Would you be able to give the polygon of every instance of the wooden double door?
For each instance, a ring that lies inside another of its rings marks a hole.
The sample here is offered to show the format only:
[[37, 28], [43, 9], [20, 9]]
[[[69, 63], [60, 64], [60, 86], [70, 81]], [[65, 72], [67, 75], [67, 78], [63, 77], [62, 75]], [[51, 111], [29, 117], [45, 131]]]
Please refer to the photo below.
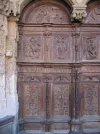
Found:
[[[36, 134], [56, 134], [79, 133], [77, 134], [86, 133], [93, 133], [99, 134], [100, 130], [100, 66], [100, 29], [100, 25], [95, 25], [75, 23], [72, 24], [70, 21], [70, 9], [68, 5], [63, 2], [52, 0], [48, 1], [44, 0], [36, 1], [31, 3], [23, 10], [19, 25], [19, 34], [18, 57], [18, 85], [19, 107], [19, 133]], [[98, 10], [94, 9], [91, 13], [87, 21], [91, 20], [91, 14], [98, 12], [99, 8], [97, 8]]]
[[[20, 116], [22, 112], [22, 116], [23, 118], [21, 122], [22, 123], [20, 127], [21, 127], [22, 130], [32, 130], [32, 132], [36, 134], [39, 133], [52, 132], [59, 133], [67, 133], [70, 129], [70, 125], [69, 123], [71, 119], [71, 105], [72, 107], [74, 102], [72, 102], [71, 99], [71, 90], [72, 88], [71, 83], [71, 79], [70, 72], [65, 72], [67, 71], [65, 70], [70, 71], [70, 69], [48, 68], [38, 68], [31, 67], [31, 69], [37, 71], [37, 73], [32, 72], [28, 73], [25, 73], [23, 76], [23, 82], [20, 83], [20, 81], [19, 81], [20, 89], [20, 95], [21, 101], [20, 103], [22, 110], [20, 110]], [[74, 95], [73, 97], [73, 101], [74, 101]], [[39, 71], [43, 71], [44, 72], [39, 72]], [[63, 71], [61, 74], [60, 71]], [[24, 69], [28, 69], [27, 67]], [[49, 73], [49, 71], [51, 72], [53, 73]]]

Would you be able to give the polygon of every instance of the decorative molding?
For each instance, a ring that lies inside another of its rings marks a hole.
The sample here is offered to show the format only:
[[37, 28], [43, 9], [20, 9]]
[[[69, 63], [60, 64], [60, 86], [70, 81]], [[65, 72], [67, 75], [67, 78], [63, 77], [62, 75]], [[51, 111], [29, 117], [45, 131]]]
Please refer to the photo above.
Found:
[[75, 20], [82, 21], [83, 18], [87, 17], [87, 14], [86, 9], [87, 5], [75, 4], [77, 5], [73, 5], [72, 17], [72, 21]]

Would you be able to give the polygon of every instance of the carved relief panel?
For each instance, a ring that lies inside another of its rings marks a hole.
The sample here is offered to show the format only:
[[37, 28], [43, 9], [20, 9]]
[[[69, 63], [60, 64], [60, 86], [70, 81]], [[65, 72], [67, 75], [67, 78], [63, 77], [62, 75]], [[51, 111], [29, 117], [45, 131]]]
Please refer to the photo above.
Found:
[[38, 24], [49, 23], [60, 24], [64, 24], [69, 23], [69, 11], [64, 7], [66, 6], [61, 5], [59, 2], [57, 3], [49, 1], [48, 2], [44, 1], [40, 2], [41, 1], [37, 2], [32, 6], [31, 4], [28, 8], [29, 11], [24, 14], [21, 21], [25, 23], [31, 23]]
[[90, 83], [92, 84], [85, 84], [84, 87], [85, 91], [84, 98], [85, 107], [84, 105], [84, 114], [87, 115], [98, 115], [98, 109], [99, 111], [98, 106], [98, 96], [99, 98], [98, 92], [98, 88], [99, 88], [98, 84]]
[[81, 58], [83, 61], [87, 61], [85, 60], [90, 61], [88, 60], [93, 61], [99, 61], [100, 60], [100, 56], [99, 52], [100, 48], [100, 35], [97, 33], [90, 34], [92, 33], [89, 32], [85, 32], [87, 33], [82, 33], [81, 36], [81, 45], [82, 43], [81, 48], [81, 52], [80, 50], [81, 54]]
[[28, 83], [30, 84], [26, 83], [25, 83], [23, 87], [24, 91], [23, 96], [24, 94], [23, 98], [24, 96], [24, 106], [23, 104], [24, 112], [24, 116], [38, 116], [36, 117], [41, 116], [41, 112], [43, 111], [41, 111], [43, 103], [42, 105], [41, 102], [42, 100], [43, 102], [43, 94], [41, 90], [43, 90], [42, 85], [38, 83]]
[[[53, 107], [53, 112], [52, 110], [53, 114], [53, 118], [55, 119], [59, 119], [57, 120], [61, 119], [63, 122], [65, 117], [67, 122], [70, 118], [70, 109], [69, 105], [70, 101], [69, 103], [70, 99], [69, 101], [70, 91], [70, 76], [68, 75], [66, 76], [63, 74], [56, 74], [54, 77], [54, 81], [52, 85], [52, 93], [53, 99], [52, 97], [53, 101], [53, 105], [52, 103]], [[68, 77], [69, 76], [69, 79]]]
[[43, 45], [43, 40], [41, 34], [36, 35], [32, 34], [33, 35], [24, 35], [22, 38], [21, 46], [22, 48], [22, 60], [27, 62], [28, 61], [32, 62], [33, 60], [34, 62], [38, 60], [38, 61], [42, 61], [43, 59], [43, 52], [44, 46], [43, 48], [44, 43]]
[[52, 50], [52, 54], [51, 52], [52, 56], [51, 55], [53, 62], [72, 62], [72, 58], [73, 54], [72, 56], [73, 52], [72, 54], [74, 46], [72, 46], [73, 38], [72, 40], [71, 34], [68, 34], [68, 32], [65, 32], [61, 34], [55, 33], [53, 33], [53, 41], [52, 45], [53, 43]]
[[[99, 83], [100, 79], [97, 73], [96, 76], [90, 76], [92, 75], [88, 76], [88, 75], [86, 76], [82, 76], [82, 80], [81, 93], [82, 93], [81, 96], [82, 94], [81, 100], [81, 104], [83, 105], [80, 105], [84, 107], [82, 108], [81, 106], [81, 110], [83, 110], [82, 112], [84, 116], [82, 117], [89, 116], [87, 117], [91, 116], [95, 116], [91, 119], [96, 119], [94, 118], [99, 116], [100, 107], [99, 104], [100, 99], [99, 101], [100, 95], [99, 93], [100, 87]], [[89, 120], [89, 118], [86, 119]]]

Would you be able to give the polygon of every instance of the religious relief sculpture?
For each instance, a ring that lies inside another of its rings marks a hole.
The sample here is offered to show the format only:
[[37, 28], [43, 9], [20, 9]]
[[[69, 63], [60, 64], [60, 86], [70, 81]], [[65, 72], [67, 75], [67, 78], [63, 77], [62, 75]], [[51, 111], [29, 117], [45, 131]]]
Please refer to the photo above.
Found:
[[84, 54], [85, 55], [85, 59], [90, 60], [96, 59], [98, 55], [97, 54], [97, 38], [86, 38], [85, 41], [85, 46], [86, 44]]
[[30, 58], [33, 59], [40, 59], [41, 55], [41, 46], [39, 37], [34, 37], [30, 38], [29, 42], [26, 42], [25, 47], [25, 56]]
[[39, 84], [34, 84], [34, 83], [29, 85], [25, 84], [24, 87], [25, 92], [24, 90], [25, 105], [24, 103], [25, 109], [25, 114], [29, 116], [39, 116], [40, 115], [41, 103], [41, 95], [40, 94], [41, 88]]
[[54, 56], [58, 59], [64, 59], [68, 58], [68, 53], [69, 41], [68, 43], [69, 39], [65, 37], [62, 37], [58, 36], [60, 37], [55, 37], [55, 42], [56, 48], [55, 46], [56, 51], [55, 55], [57, 56]]
[[31, 14], [30, 14], [28, 19], [29, 23], [37, 23], [35, 24], [40, 23], [38, 24], [43, 23], [50, 23], [61, 24], [65, 23], [64, 24], [68, 22], [68, 18], [65, 12], [58, 7], [53, 5], [43, 4], [45, 5], [38, 6], [33, 10]]
[[54, 114], [57, 115], [69, 115], [69, 85], [55, 85], [54, 88]]
[[87, 84], [83, 87], [85, 87], [85, 97], [84, 95], [85, 103], [85, 112], [84, 110], [86, 116], [87, 115], [98, 115], [98, 84]]
[[89, 13], [89, 14], [85, 22], [85, 23], [94, 24], [100, 24], [100, 6], [99, 6], [95, 8]]

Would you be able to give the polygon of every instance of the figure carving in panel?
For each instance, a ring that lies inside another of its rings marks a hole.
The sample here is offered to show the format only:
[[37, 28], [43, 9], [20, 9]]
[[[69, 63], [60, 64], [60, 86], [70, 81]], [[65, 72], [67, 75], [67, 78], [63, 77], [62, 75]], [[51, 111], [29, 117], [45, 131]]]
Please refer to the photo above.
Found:
[[98, 115], [98, 84], [86, 84], [85, 87], [85, 93], [84, 97], [85, 101], [84, 99], [85, 103], [85, 112], [84, 110], [86, 116], [87, 115]]
[[54, 115], [58, 116], [61, 115], [69, 115], [69, 85], [65, 85], [61, 84], [63, 85], [54, 85]]
[[100, 6], [99, 6], [95, 8], [89, 13], [89, 14], [87, 18], [85, 23], [96, 24], [100, 24]]
[[24, 101], [25, 115], [28, 116], [39, 116], [40, 115], [41, 105], [41, 85], [38, 83], [32, 83], [34, 84], [28, 83], [30, 84], [24, 84], [24, 96], [25, 100]]
[[66, 12], [62, 10], [58, 7], [54, 5], [50, 4], [49, 5], [46, 3], [44, 4], [40, 4], [42, 5], [38, 6], [34, 9], [33, 10], [30, 14], [29, 17], [25, 20], [29, 22], [27, 23], [34, 23], [38, 24], [43, 23], [52, 23], [59, 24], [68, 23], [68, 15], [67, 17]]
[[96, 59], [98, 55], [97, 50], [97, 38], [85, 38], [85, 48], [84, 53], [85, 59], [90, 60]]
[[54, 41], [55, 49], [56, 53], [55, 51], [55, 56], [56, 58], [61, 60], [64, 59], [68, 58], [68, 56], [69, 52], [68, 54], [69, 48], [69, 38], [68, 37], [64, 37], [58, 36], [59, 37], [55, 37]]
[[40, 59], [41, 57], [41, 49], [40, 38], [38, 37], [32, 37], [26, 41], [25, 46], [25, 55], [27, 58], [36, 59]]

